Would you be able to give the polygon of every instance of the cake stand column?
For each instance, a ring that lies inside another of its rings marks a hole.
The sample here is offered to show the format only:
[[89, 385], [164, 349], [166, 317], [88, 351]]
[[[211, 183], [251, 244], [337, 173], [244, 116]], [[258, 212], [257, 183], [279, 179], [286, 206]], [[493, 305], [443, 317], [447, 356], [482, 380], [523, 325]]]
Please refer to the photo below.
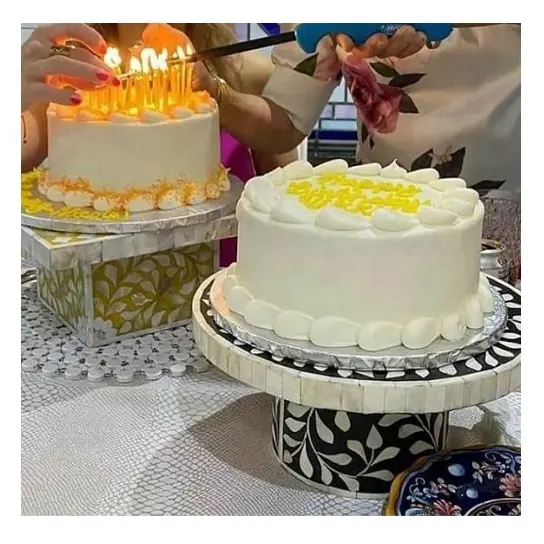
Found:
[[383, 497], [388, 494], [391, 483], [396, 475], [409, 467], [422, 455], [430, 455], [445, 448], [448, 428], [448, 413], [422, 414], [367, 414], [314, 408], [275, 398], [273, 406], [273, 421], [272, 426], [273, 446], [277, 459], [284, 469], [308, 485], [325, 491], [348, 496]]

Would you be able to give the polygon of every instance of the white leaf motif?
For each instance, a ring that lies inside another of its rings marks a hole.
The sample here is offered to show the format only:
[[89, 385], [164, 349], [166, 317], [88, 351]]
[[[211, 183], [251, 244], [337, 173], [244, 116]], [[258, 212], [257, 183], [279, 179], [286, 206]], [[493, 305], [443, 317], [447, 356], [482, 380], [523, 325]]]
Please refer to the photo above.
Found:
[[296, 420], [292, 418], [287, 418], [285, 422], [285, 423], [290, 430], [294, 432], [298, 432], [299, 431], [305, 426], [305, 422], [303, 422]]
[[119, 331], [120, 334], [124, 334], [130, 332], [131, 328], [132, 330], [132, 326], [131, 322], [127, 321], [125, 321], [121, 327]]
[[318, 412], [316, 415], [316, 428], [318, 436], [326, 443], [333, 444], [334, 440], [334, 436], [332, 432], [324, 423], [320, 417]]
[[124, 282], [127, 283], [134, 284], [138, 284], [142, 281], [142, 277], [139, 273], [135, 272], [131, 272], [128, 276], [125, 277]]
[[347, 454], [343, 453], [339, 453], [341, 454], [336, 454], [328, 455], [322, 454], [323, 457], [336, 464], [341, 466], [345, 466], [349, 464], [353, 460], [351, 456]]
[[434, 436], [437, 443], [440, 441], [442, 428], [443, 416], [442, 414], [438, 414], [435, 421], [434, 426]]
[[107, 282], [100, 280], [102, 281], [97, 281], [96, 286], [96, 291], [104, 295], [109, 298], [109, 285]]
[[406, 424], [399, 428], [399, 430], [398, 437], [402, 439], [412, 435], [423, 430], [419, 426], [412, 424]]
[[328, 485], [332, 482], [333, 476], [331, 472], [325, 465], [321, 465], [321, 478], [322, 482], [326, 485]]
[[377, 430], [375, 426], [373, 425], [368, 435], [366, 442], [366, 446], [371, 449], [375, 450], [381, 447], [383, 443], [383, 440], [380, 434]]
[[95, 297], [93, 300], [94, 306], [95, 315], [104, 315], [104, 305], [101, 299]]
[[341, 411], [337, 411], [335, 417], [335, 423], [340, 430], [344, 432], [346, 432], [350, 429], [351, 425], [349, 418], [346, 412]]
[[112, 302], [120, 298], [122, 298], [131, 293], [132, 289], [131, 287], [124, 286], [117, 289], [114, 293], [110, 301], [111, 302]]
[[283, 461], [287, 464], [291, 464], [293, 460], [291, 453], [287, 451], [285, 451], [283, 457]]
[[347, 443], [347, 447], [352, 451], [360, 456], [363, 461], [367, 464], [368, 463], [366, 455], [363, 446], [359, 441], [353, 440], [348, 440]]
[[374, 478], [382, 480], [388, 482], [393, 480], [394, 476], [390, 471], [386, 470], [380, 470], [382, 471], [378, 471], [370, 473], [366, 473], [365, 476], [366, 477]]
[[507, 341], [506, 341], [501, 338], [500, 343], [502, 346], [513, 349], [519, 349], [521, 345], [520, 343], [515, 343]]
[[112, 265], [108, 264], [106, 264], [104, 268], [104, 273], [106, 277], [112, 281], [114, 285], [117, 283], [117, 272], [116, 268]]
[[359, 483], [355, 478], [341, 474], [339, 474], [339, 476], [344, 482], [349, 491], [355, 492], [359, 491]]
[[109, 315], [119, 313], [126, 309], [127, 304], [121, 301], [117, 301], [112, 304], [109, 309], [108, 314]]
[[311, 478], [314, 472], [314, 470], [310, 462], [306, 449], [306, 445], [304, 445], [300, 457], [299, 461], [301, 470], [302, 470], [303, 474], [309, 478]]
[[503, 357], [510, 357], [514, 354], [510, 352], [500, 348], [498, 345], [496, 345], [492, 348], [496, 354]]
[[411, 445], [409, 449], [410, 452], [414, 455], [416, 455], [425, 451], [432, 450], [433, 450], [433, 446], [430, 444], [426, 442], [419, 440], [418, 441]]
[[170, 260], [169, 256], [163, 253], [159, 253], [154, 255], [154, 259], [158, 262], [161, 267], [168, 267], [170, 264]]
[[300, 418], [306, 414], [310, 409], [309, 407], [290, 402], [287, 406], [287, 411], [292, 415], [297, 418]]
[[140, 283], [141, 288], [148, 293], [154, 293], [155, 291], [155, 286], [148, 280], [146, 280]]
[[129, 321], [131, 320], [142, 311], [138, 309], [133, 311], [128, 311], [128, 310], [121, 313], [121, 316], [124, 320]]
[[384, 427], [388, 427], [394, 424], [403, 419], [406, 419], [411, 416], [399, 414], [385, 414], [380, 420], [378, 424], [379, 426]]
[[285, 434], [283, 438], [284, 438], [284, 442], [290, 447], [294, 448], [298, 446], [300, 443], [300, 441], [295, 440], [288, 435]]
[[153, 315], [153, 317], [151, 319], [151, 323], [153, 327], [159, 326], [161, 323], [162, 318], [166, 312], [166, 310], [162, 310]]
[[378, 454], [375, 459], [373, 464], [376, 464], [383, 461], [390, 459], [392, 459], [397, 456], [400, 450], [400, 448], [391, 446], [385, 448], [381, 451]]

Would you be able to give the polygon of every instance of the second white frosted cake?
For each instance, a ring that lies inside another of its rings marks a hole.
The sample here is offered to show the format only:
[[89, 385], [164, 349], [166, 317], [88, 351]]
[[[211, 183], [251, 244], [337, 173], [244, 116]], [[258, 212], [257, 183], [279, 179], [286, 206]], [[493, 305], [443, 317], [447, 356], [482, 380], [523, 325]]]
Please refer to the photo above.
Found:
[[494, 310], [488, 281], [480, 273], [480, 245], [484, 208], [475, 190], [467, 189], [464, 180], [458, 178], [440, 179], [437, 170], [427, 169], [409, 173], [394, 162], [385, 168], [378, 164], [369, 164], [350, 168], [340, 159], [313, 168], [308, 162], [299, 161], [248, 182], [237, 208], [239, 226], [238, 262], [228, 270], [224, 283], [224, 292], [229, 308], [254, 326], [274, 331], [281, 338], [309, 341], [320, 347], [341, 347], [358, 346], [363, 350], [376, 351], [400, 345], [413, 349], [424, 348], [440, 337], [450, 341], [460, 341], [469, 329], [483, 327], [484, 313]]

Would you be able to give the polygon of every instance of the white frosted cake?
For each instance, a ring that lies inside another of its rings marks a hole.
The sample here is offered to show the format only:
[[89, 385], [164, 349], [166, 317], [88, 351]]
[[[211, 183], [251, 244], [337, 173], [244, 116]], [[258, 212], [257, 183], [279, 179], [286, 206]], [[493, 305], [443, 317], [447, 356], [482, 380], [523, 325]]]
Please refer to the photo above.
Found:
[[[83, 93], [83, 103], [74, 107], [51, 105], [48, 111], [48, 172], [38, 184], [39, 191], [53, 201], [76, 207], [91, 207], [98, 211], [122, 210], [137, 212], [159, 209], [166, 210], [200, 203], [207, 199], [219, 198], [221, 192], [230, 189], [227, 173], [220, 163], [220, 139], [219, 114], [216, 102], [206, 92], [193, 92], [190, 87], [191, 77], [187, 67], [174, 66], [169, 68], [153, 50], [145, 49], [141, 57], [147, 61], [155, 59], [155, 70], [141, 62], [136, 66], [147, 71], [143, 74], [137, 73], [123, 80], [121, 86]], [[139, 60], [133, 58], [131, 66]], [[161, 60], [165, 67], [161, 72]]]
[[273, 331], [281, 338], [306, 341], [322, 347], [359, 347], [370, 352], [401, 345], [413, 349], [425, 348], [441, 336], [448, 341], [460, 341], [468, 330], [483, 327], [484, 314], [493, 311], [493, 302], [488, 282], [480, 272], [480, 246], [484, 208], [477, 194], [460, 178], [440, 179], [437, 170], [425, 169], [409, 173], [395, 163], [383, 168], [377, 163], [349, 168], [343, 160], [335, 160], [313, 168], [309, 163], [299, 161], [248, 182], [237, 208], [239, 226], [238, 261], [228, 269], [222, 289], [230, 310], [244, 317], [248, 324]]

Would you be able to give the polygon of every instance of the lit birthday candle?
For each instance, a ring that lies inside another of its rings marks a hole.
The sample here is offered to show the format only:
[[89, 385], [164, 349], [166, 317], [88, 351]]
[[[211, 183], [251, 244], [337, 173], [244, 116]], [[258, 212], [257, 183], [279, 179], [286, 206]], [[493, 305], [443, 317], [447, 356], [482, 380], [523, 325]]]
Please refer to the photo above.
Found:
[[180, 64], [176, 64], [175, 66], [177, 70], [176, 77], [177, 75], [176, 88], [176, 94], [174, 99], [176, 104], [182, 104], [183, 100], [185, 88], [185, 70], [186, 66], [184, 60], [186, 56], [184, 50], [181, 46], [177, 46], [176, 52], [179, 59], [184, 61]]
[[[192, 81], [193, 67], [193, 63], [183, 63], [187, 66], [186, 81], [186, 101], [189, 102], [191, 97], [192, 91]], [[187, 43], [186, 51], [188, 56], [191, 56], [194, 52], [190, 44], [191, 43]]]
[[158, 57], [158, 70], [160, 71], [161, 83], [161, 98], [160, 111], [167, 113], [169, 101], [169, 73], [167, 61], [168, 57], [168, 52], [165, 48]]

